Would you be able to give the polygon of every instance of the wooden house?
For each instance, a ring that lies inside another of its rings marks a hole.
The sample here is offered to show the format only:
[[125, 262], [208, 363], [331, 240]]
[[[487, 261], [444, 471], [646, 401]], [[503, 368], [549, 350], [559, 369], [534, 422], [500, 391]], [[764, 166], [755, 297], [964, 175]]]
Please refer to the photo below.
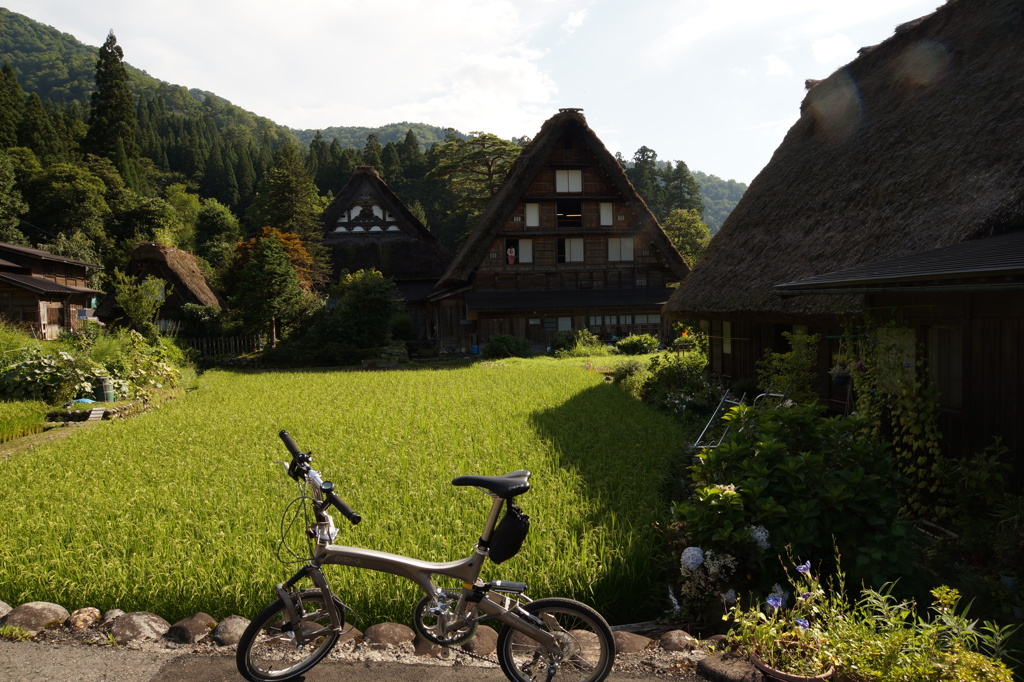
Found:
[[422, 223], [380, 177], [373, 166], [360, 166], [321, 215], [324, 232], [322, 244], [330, 249], [335, 278], [343, 272], [353, 273], [359, 270], [375, 269], [394, 281], [419, 329], [421, 337], [427, 338], [428, 332], [425, 310], [425, 299], [433, 290], [435, 283], [451, 262], [452, 254]]
[[622, 170], [577, 109], [563, 109], [544, 124], [536, 137], [526, 145], [431, 297], [438, 337], [443, 346], [466, 349], [483, 344], [498, 333], [527, 339], [537, 348], [546, 347], [555, 332], [587, 329], [607, 339], [642, 332], [666, 338], [670, 328], [660, 313], [674, 286], [687, 274], [688, 268]]
[[62, 332], [77, 328], [79, 319], [89, 316], [101, 292], [89, 287], [88, 276], [101, 269], [101, 266], [55, 255], [43, 250], [0, 243], [0, 316], [12, 323], [27, 327], [39, 338], [54, 339]]
[[991, 444], [995, 436], [1019, 452], [1024, 445], [1021, 394], [1024, 378], [1024, 91], [1019, 87], [1024, 71], [1024, 5], [1018, 0], [950, 0], [933, 13], [897, 27], [894, 35], [820, 82], [811, 82], [798, 120], [711, 243], [705, 255], [668, 302], [665, 314], [704, 321], [711, 336], [711, 368], [727, 378], [753, 377], [766, 349], [787, 350], [781, 332], [802, 329], [825, 336], [820, 352], [818, 389], [836, 408], [845, 406], [848, 390], [828, 382], [827, 369], [840, 349], [848, 322], [871, 322], [905, 344], [908, 360], [923, 359], [940, 394], [947, 445], [954, 452], [974, 452]]
[[[201, 271], [193, 254], [169, 245], [148, 242], [136, 244], [131, 253], [126, 272], [138, 282], [150, 277], [163, 280], [166, 284], [164, 301], [159, 310], [157, 322], [162, 331], [173, 331], [182, 319], [181, 307], [189, 303], [220, 309], [224, 307], [223, 301], [213, 292]], [[108, 294], [101, 302], [96, 314], [103, 322], [110, 323], [118, 321], [123, 313], [112, 294]]]

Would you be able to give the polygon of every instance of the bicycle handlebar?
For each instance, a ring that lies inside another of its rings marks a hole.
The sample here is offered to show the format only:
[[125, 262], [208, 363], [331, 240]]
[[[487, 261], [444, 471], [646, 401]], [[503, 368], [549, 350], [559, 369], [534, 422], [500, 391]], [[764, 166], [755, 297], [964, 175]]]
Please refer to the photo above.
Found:
[[279, 436], [292, 456], [292, 462], [288, 469], [288, 474], [297, 481], [301, 477], [306, 479], [322, 493], [326, 502], [332, 505], [354, 525], [358, 524], [361, 520], [361, 516], [356, 512], [335, 493], [333, 483], [322, 481], [320, 474], [309, 466], [312, 459], [310, 453], [302, 453], [286, 430], [281, 430]]

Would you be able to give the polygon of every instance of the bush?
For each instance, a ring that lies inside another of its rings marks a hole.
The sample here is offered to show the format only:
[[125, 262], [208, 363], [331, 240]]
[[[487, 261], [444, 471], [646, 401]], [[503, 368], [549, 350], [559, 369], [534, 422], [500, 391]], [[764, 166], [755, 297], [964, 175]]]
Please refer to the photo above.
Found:
[[628, 355], [638, 355], [652, 353], [658, 349], [659, 345], [658, 339], [652, 335], [648, 334], [642, 334], [628, 336], [617, 342], [616, 347], [619, 352]]
[[706, 372], [707, 364], [706, 356], [697, 352], [681, 353], [664, 353], [652, 357], [649, 364], [649, 377], [644, 390], [645, 400], [654, 406], [677, 416], [693, 417], [696, 421], [705, 421], [720, 401], [723, 389], [711, 382]]
[[[765, 594], [778, 578], [764, 562], [766, 549], [787, 547], [800, 556], [831, 556], [835, 544], [856, 558], [848, 573], [859, 582], [878, 586], [894, 573], [910, 579], [915, 573], [911, 560], [914, 548], [910, 546], [905, 525], [898, 521], [898, 502], [894, 487], [897, 476], [885, 445], [868, 434], [868, 425], [858, 418], [823, 417], [812, 407], [765, 409], [737, 406], [724, 417], [731, 429], [719, 447], [702, 449], [691, 467], [692, 493], [688, 499], [675, 505], [674, 514], [680, 548], [689, 546], [735, 558], [737, 566], [733, 575], [724, 575], [718, 592], [753, 590]], [[689, 605], [696, 610], [709, 604], [705, 595], [703, 604]]]
[[0, 373], [0, 398], [11, 400], [31, 400], [42, 401], [52, 405], [60, 404], [77, 398], [92, 397], [97, 376], [106, 375], [104, 368], [85, 357], [77, 357], [65, 351], [59, 351], [54, 354], [47, 354], [38, 349], [32, 349], [22, 356], [21, 360]]
[[488, 358], [527, 357], [530, 355], [530, 341], [505, 334], [500, 334], [491, 338], [483, 347], [482, 356]]
[[554, 355], [559, 358], [570, 357], [580, 357], [601, 356], [610, 354], [609, 347], [588, 330], [584, 329], [571, 332], [558, 332], [553, 335], [550, 346]]

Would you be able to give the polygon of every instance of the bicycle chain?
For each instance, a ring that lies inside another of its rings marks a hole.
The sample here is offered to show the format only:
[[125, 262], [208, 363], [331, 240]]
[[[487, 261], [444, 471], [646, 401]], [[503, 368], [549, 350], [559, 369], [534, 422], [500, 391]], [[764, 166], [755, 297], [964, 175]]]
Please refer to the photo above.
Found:
[[476, 654], [465, 649], [455, 649], [452, 645], [444, 644], [440, 646], [444, 649], [464, 654], [472, 658], [490, 663], [494, 665], [500, 665], [496, 657], [492, 659], [482, 655]]

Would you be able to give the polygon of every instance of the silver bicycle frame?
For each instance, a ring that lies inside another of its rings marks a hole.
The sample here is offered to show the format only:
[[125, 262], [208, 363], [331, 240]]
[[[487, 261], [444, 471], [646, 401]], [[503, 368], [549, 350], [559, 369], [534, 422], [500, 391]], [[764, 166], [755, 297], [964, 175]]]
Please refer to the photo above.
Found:
[[[289, 583], [289, 588], [305, 574], [321, 591], [334, 628], [339, 630], [343, 625], [340, 614], [336, 612], [333, 595], [321, 566], [328, 564], [348, 566], [396, 575], [410, 580], [416, 584], [429, 596], [436, 597], [442, 591], [432, 582], [435, 574], [462, 580], [464, 588], [463, 599], [472, 594], [487, 555], [487, 550], [480, 547], [490, 539], [504, 500], [488, 492], [493, 499], [491, 510], [479, 543], [473, 555], [460, 560], [449, 562], [428, 562], [401, 555], [369, 549], [318, 542], [313, 558]], [[511, 611], [483, 596], [476, 605], [480, 611], [525, 634], [549, 649], [557, 651], [557, 642], [550, 633], [533, 625]], [[277, 592], [285, 603], [290, 616], [294, 619], [295, 612], [284, 586], [278, 585]], [[315, 499], [319, 497], [319, 475], [315, 479], [317, 485], [312, 485]]]

